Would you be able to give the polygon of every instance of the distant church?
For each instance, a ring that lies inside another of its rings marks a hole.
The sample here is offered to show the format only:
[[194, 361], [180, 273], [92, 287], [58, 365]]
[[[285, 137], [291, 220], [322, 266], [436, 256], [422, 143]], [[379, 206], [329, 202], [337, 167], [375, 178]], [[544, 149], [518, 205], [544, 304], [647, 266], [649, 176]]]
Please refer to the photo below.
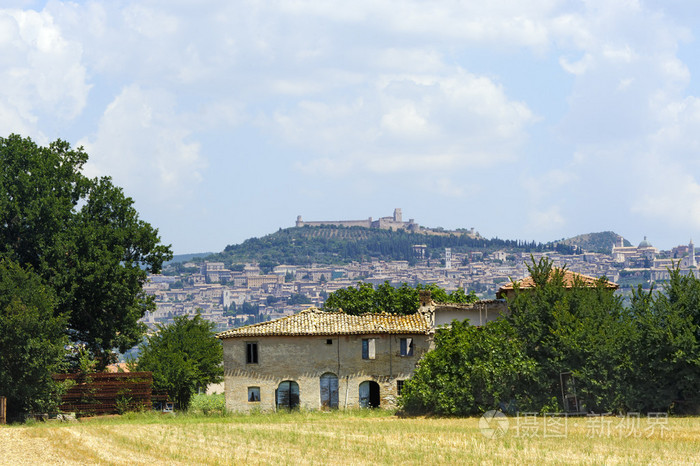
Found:
[[672, 252], [674, 257], [680, 259], [680, 268], [690, 268], [692, 267], [697, 268], [697, 263], [695, 253], [695, 248], [692, 239], [691, 239], [687, 247], [681, 246], [673, 248]]
[[302, 227], [306, 225], [315, 226], [327, 225], [348, 227], [357, 226], [367, 228], [373, 228], [391, 230], [403, 230], [413, 232], [421, 232], [421, 227], [412, 218], [407, 222], [403, 222], [401, 208], [396, 208], [392, 217], [384, 217], [374, 220], [370, 217], [365, 220], [342, 220], [320, 221], [303, 221], [301, 215], [297, 216], [296, 227]]
[[640, 260], [653, 261], [659, 252], [658, 249], [652, 246], [645, 235], [643, 240], [637, 247], [633, 246], [624, 246], [624, 239], [619, 235], [619, 244], [613, 246], [612, 251], [613, 260], [619, 263], [623, 263], [627, 266]]

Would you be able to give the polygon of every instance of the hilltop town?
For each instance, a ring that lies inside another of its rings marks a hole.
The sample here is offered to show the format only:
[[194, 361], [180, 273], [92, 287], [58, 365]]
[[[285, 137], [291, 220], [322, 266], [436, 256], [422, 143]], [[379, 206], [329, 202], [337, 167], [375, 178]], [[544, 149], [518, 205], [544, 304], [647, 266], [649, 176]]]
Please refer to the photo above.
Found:
[[[693, 243], [678, 246], [669, 251], [659, 251], [646, 238], [636, 246], [626, 243], [621, 236], [614, 243], [610, 245], [609, 253], [578, 250], [573, 254], [565, 254], [555, 250], [543, 252], [525, 252], [506, 247], [493, 251], [460, 251], [444, 248], [428, 257], [425, 244], [413, 244], [411, 260], [386, 260], [374, 259], [334, 265], [313, 263], [305, 265], [278, 264], [273, 267], [263, 267], [259, 261], [227, 264], [213, 260], [191, 261], [167, 267], [162, 275], [152, 275], [143, 290], [155, 298], [157, 309], [146, 314], [142, 321], [152, 328], [159, 323], [167, 323], [177, 316], [200, 312], [221, 330], [289, 315], [311, 306], [322, 306], [328, 294], [336, 290], [354, 285], [359, 281], [377, 284], [388, 282], [395, 286], [434, 283], [449, 291], [461, 288], [468, 292], [473, 291], [483, 298], [493, 298], [499, 286], [511, 280], [521, 279], [528, 275], [527, 264], [546, 256], [558, 267], [565, 266], [571, 271], [596, 277], [603, 276], [621, 285], [620, 293], [629, 295], [631, 287], [640, 284], [647, 288], [654, 282], [668, 280], [668, 269], [676, 265], [687, 273], [697, 274], [697, 261]], [[324, 226], [390, 229], [424, 233], [429, 230], [411, 220], [403, 223], [400, 209], [396, 209], [393, 216], [377, 220], [349, 221], [305, 222], [297, 217], [296, 228], [320, 228]], [[478, 237], [472, 228], [461, 233]], [[432, 230], [439, 234], [455, 234], [442, 230]]]

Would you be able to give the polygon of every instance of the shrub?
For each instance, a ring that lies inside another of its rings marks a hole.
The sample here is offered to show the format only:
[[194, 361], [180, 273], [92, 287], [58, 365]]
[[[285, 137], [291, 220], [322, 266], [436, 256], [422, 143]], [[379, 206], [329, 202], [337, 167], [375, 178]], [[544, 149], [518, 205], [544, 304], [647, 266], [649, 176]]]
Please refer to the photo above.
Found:
[[225, 414], [225, 394], [214, 394], [210, 395], [204, 394], [197, 394], [192, 397], [190, 404], [189, 411], [195, 413], [201, 413], [206, 415], [213, 414]]

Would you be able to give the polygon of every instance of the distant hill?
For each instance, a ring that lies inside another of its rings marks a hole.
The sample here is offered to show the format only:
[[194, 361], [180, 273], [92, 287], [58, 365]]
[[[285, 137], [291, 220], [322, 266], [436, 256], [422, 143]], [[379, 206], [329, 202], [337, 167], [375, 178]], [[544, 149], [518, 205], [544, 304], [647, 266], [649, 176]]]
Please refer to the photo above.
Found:
[[444, 249], [449, 247], [454, 252], [480, 251], [489, 252], [502, 249], [511, 252], [539, 252], [553, 249], [564, 254], [571, 254], [575, 252], [575, 247], [562, 244], [546, 245], [539, 243], [515, 240], [489, 239], [473, 235], [465, 231], [449, 232], [442, 234], [427, 234], [359, 227], [329, 226], [308, 226], [286, 228], [260, 238], [251, 238], [240, 244], [228, 245], [223, 252], [208, 256], [206, 260], [221, 261], [228, 265], [254, 261], [259, 263], [263, 269], [269, 269], [279, 264], [299, 265], [322, 264], [346, 264], [354, 261], [387, 260], [405, 260], [412, 264], [418, 260], [413, 245], [425, 245], [426, 258], [444, 258]]
[[[606, 231], [604, 232], [583, 234], [570, 238], [554, 242], [548, 243], [550, 247], [555, 244], [563, 244], [569, 246], [577, 247], [583, 250], [583, 251], [610, 254], [613, 246], [618, 242], [619, 235], [611, 231]], [[632, 244], [627, 240], [623, 238], [624, 246], [632, 246]]]
[[183, 254], [174, 255], [172, 260], [169, 261], [164, 264], [165, 265], [172, 263], [182, 263], [194, 260], [195, 259], [201, 259], [212, 255], [217, 253], [211, 252], [205, 252], [201, 253], [197, 253]]

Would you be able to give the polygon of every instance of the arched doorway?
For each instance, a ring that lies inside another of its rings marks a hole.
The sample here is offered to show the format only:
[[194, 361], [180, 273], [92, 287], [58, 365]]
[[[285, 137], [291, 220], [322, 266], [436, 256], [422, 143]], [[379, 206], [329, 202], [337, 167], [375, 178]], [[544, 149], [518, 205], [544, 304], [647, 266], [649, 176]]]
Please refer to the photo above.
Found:
[[380, 406], [380, 388], [378, 383], [374, 381], [363, 381], [359, 386], [359, 403], [360, 407], [367, 408], [376, 408]]
[[297, 383], [293, 381], [282, 381], [279, 385], [276, 391], [276, 404], [278, 409], [293, 409], [299, 407], [299, 387]]
[[320, 378], [320, 393], [321, 407], [327, 409], [337, 409], [339, 404], [338, 389], [338, 377], [332, 373], [325, 373]]

